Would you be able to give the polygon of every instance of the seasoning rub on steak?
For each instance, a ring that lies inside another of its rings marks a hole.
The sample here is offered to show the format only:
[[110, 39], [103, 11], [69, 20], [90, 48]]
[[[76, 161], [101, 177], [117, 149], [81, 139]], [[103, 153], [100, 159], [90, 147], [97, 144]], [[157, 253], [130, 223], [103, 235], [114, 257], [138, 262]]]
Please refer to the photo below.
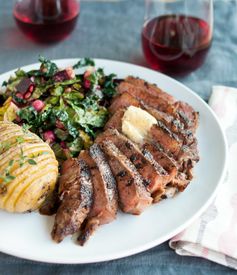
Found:
[[62, 174], [59, 180], [59, 187], [60, 205], [56, 214], [54, 225], [52, 232], [52, 236], [53, 240], [57, 242], [61, 242], [66, 236], [71, 235], [79, 231], [81, 226], [83, 222], [87, 216], [91, 208], [92, 204], [92, 200], [93, 190], [91, 178], [91, 173], [85, 161], [79, 158], [80, 159], [70, 159], [64, 162], [62, 169]]
[[63, 165], [59, 185], [60, 204], [56, 214], [52, 237], [56, 242], [60, 242], [68, 235], [78, 233], [78, 244], [83, 245], [100, 225], [112, 222], [115, 218], [119, 207], [124, 212], [129, 214], [138, 215], [151, 205], [185, 190], [193, 177], [193, 167], [199, 160], [197, 141], [195, 134], [198, 124], [199, 114], [187, 103], [179, 101], [153, 84], [148, 83], [141, 79], [129, 76], [117, 86], [117, 95], [115, 95], [109, 108], [110, 115], [103, 132], [99, 134], [90, 148], [82, 151], [77, 159], [69, 159]]

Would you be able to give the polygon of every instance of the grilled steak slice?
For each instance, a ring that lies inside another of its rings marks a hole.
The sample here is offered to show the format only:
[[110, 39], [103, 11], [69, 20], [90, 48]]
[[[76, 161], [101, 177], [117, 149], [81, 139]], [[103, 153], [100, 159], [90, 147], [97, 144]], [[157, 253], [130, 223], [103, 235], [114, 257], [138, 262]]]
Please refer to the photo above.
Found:
[[135, 167], [129, 159], [109, 140], [106, 140], [102, 142], [102, 147], [109, 159], [109, 163], [117, 182], [119, 197], [119, 201], [121, 210], [127, 213], [138, 215], [146, 208], [152, 203], [152, 199], [149, 192], [148, 192], [143, 184], [143, 179]]
[[143, 182], [147, 189], [151, 194], [158, 190], [163, 189], [163, 187], [169, 180], [169, 176], [166, 170], [155, 161], [153, 157], [148, 151], [144, 150], [142, 153], [136, 144], [135, 144], [126, 137], [120, 133], [115, 129], [111, 129], [104, 132], [100, 137], [95, 140], [98, 142], [103, 142], [103, 140], [108, 140], [112, 142], [134, 165], [143, 178]]
[[143, 108], [154, 117], [163, 124], [174, 133], [182, 140], [185, 142], [183, 143], [188, 145], [190, 144], [195, 140], [192, 130], [188, 129], [185, 129], [185, 126], [178, 118], [166, 113], [153, 108], [145, 105], [143, 105]]
[[178, 165], [176, 161], [165, 153], [166, 152], [160, 151], [158, 147], [151, 143], [146, 143], [142, 145], [142, 152], [144, 153], [148, 151], [153, 157], [156, 162], [166, 170], [169, 176], [170, 177], [166, 180], [169, 182], [177, 175], [178, 171]]
[[160, 89], [155, 84], [151, 84], [142, 79], [133, 77], [134, 76], [128, 76], [125, 80], [125, 82], [127, 82], [137, 87], [139, 87], [145, 91], [152, 96], [158, 97], [163, 99], [169, 103], [171, 104], [175, 102], [176, 101], [174, 97]]
[[141, 106], [141, 103], [134, 97], [128, 93], [126, 92], [123, 93], [117, 96], [113, 99], [112, 103], [109, 108], [109, 112], [113, 114], [114, 113], [118, 110], [121, 109], [125, 108], [125, 109], [130, 106], [134, 106], [139, 107]]
[[[98, 213], [102, 209], [104, 214], [100, 216], [100, 224], [108, 223], [115, 219], [116, 217], [117, 212], [118, 208], [118, 201], [117, 203], [118, 198], [116, 182], [114, 177], [113, 176], [111, 169], [105, 156], [103, 152], [98, 144], [95, 144], [90, 147], [90, 155], [96, 164], [100, 173], [101, 177], [103, 181], [103, 185], [97, 186], [96, 190], [98, 194], [98, 200], [99, 202], [102, 196], [102, 188], [106, 198], [106, 203], [101, 205], [101, 203], [96, 205], [95, 203], [93, 209], [93, 210]], [[91, 216], [94, 215], [92, 211]]]
[[122, 119], [125, 112], [125, 109], [118, 109], [112, 116], [108, 121], [104, 127], [104, 130], [109, 129], [117, 129], [119, 131], [123, 130], [122, 129]]
[[93, 189], [93, 204], [86, 223], [85, 227], [79, 237], [78, 240], [82, 246], [90, 236], [96, 229], [99, 225], [108, 223], [114, 220], [116, 217], [118, 207], [117, 198], [117, 191], [116, 182], [104, 154], [101, 150], [98, 144], [95, 144], [90, 147], [89, 151], [82, 151], [79, 156], [86, 162], [90, 169], [92, 177]]
[[179, 101], [174, 104], [174, 105], [176, 109], [176, 113], [178, 113], [178, 116], [180, 120], [181, 121], [186, 125], [186, 129], [191, 129], [194, 133], [198, 126], [199, 115], [198, 112], [194, 111], [194, 109], [188, 104], [184, 102], [180, 101]]
[[56, 214], [57, 210], [59, 206], [58, 188], [58, 184], [55, 188], [48, 196], [45, 200], [40, 209], [39, 208], [39, 213], [42, 215], [46, 215], [50, 216], [54, 214]]
[[77, 240], [79, 244], [79, 245], [83, 246], [89, 239], [91, 235], [92, 236], [99, 226], [100, 225], [100, 221], [99, 221], [98, 217], [93, 217], [95, 218], [90, 218], [86, 220], [82, 226], [83, 227], [81, 233], [78, 238]]
[[92, 186], [90, 170], [86, 164], [82, 159], [70, 159], [65, 161], [62, 168], [62, 175], [60, 178], [59, 183], [60, 205], [56, 214], [55, 221], [52, 233], [52, 237], [55, 242], [60, 242], [67, 236], [75, 233], [79, 231], [81, 225], [87, 216], [89, 212], [92, 205], [92, 197], [93, 193]]
[[162, 98], [157, 97], [149, 94], [143, 89], [139, 87], [137, 87], [127, 82], [122, 82], [118, 85], [117, 90], [119, 94], [121, 94], [126, 92], [127, 93], [128, 93], [134, 97], [143, 104], [145, 104], [154, 108], [161, 110], [166, 110], [169, 103], [165, 100]]
[[176, 156], [177, 155], [178, 155], [183, 145], [183, 140], [180, 139], [177, 134], [174, 133], [168, 128], [160, 121], [157, 121], [157, 125], [153, 125], [148, 133], [150, 138], [155, 142], [160, 144], [164, 149], [167, 152]]
[[175, 184], [174, 183], [175, 187], [173, 186], [173, 182], [177, 176], [178, 172], [178, 165], [176, 161], [172, 158], [170, 157], [157, 146], [151, 143], [146, 143], [142, 145], [142, 149], [143, 153], [147, 152], [147, 151], [152, 155], [156, 162], [157, 162], [167, 171], [168, 175], [167, 181], [163, 188], [154, 192], [152, 196], [153, 198], [153, 203], [156, 203], [165, 198], [170, 197], [171, 189], [172, 188], [173, 196], [177, 191], [177, 189]]
[[[184, 125], [185, 129], [191, 129], [194, 133], [198, 125], [198, 113], [194, 111], [194, 109], [188, 104], [184, 102], [180, 101], [172, 101], [172, 96], [169, 100], [164, 96], [155, 96], [154, 93], [151, 93], [151, 88], [146, 89], [140, 86], [136, 86], [126, 81], [125, 81], [118, 84], [117, 90], [119, 94], [128, 93], [140, 102], [143, 107], [145, 105], [153, 108], [171, 115], [175, 118], [181, 121]], [[150, 88], [151, 84], [147, 84]], [[162, 95], [157, 92], [156, 94]]]

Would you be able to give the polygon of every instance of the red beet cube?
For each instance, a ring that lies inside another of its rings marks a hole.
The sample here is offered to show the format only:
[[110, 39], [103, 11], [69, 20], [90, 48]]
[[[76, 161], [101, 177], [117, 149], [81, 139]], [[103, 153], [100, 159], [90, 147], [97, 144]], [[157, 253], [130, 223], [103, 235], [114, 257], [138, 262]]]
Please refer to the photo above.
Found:
[[34, 89], [34, 84], [31, 80], [31, 79], [26, 77], [22, 79], [16, 87], [17, 92], [22, 94], [26, 94], [28, 92], [32, 93]]

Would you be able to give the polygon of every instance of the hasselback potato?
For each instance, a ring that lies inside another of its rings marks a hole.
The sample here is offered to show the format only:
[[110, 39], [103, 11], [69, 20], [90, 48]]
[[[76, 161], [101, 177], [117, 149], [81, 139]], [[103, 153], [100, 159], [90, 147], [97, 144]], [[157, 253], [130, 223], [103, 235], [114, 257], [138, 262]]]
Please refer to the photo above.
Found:
[[7, 211], [20, 213], [28, 211], [33, 211], [39, 208], [49, 193], [54, 189], [58, 174], [58, 164], [54, 154], [49, 145], [41, 140], [40, 138], [23, 127], [21, 127], [13, 123], [0, 121], [0, 208]]

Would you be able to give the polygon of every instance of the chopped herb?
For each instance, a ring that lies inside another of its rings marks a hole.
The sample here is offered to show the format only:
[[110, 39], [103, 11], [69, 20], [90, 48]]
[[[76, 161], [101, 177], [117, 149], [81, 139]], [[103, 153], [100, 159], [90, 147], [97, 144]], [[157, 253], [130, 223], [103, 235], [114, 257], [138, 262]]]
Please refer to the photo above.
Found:
[[[1, 179], [4, 181], [2, 182], [6, 184], [9, 183], [16, 178], [14, 177], [16, 176], [13, 176], [9, 174], [4, 174], [6, 175], [0, 175], [0, 179]], [[0, 186], [2, 185], [1, 183]]]
[[7, 81], [3, 81], [2, 86], [6, 86], [5, 87], [9, 84], [8, 83]]
[[26, 157], [25, 155], [24, 157], [24, 153], [22, 148], [20, 148], [20, 157], [19, 155], [20, 159], [19, 157], [19, 164], [21, 168], [24, 164]]
[[2, 185], [1, 187], [2, 184], [7, 184], [16, 178], [14, 177], [16, 176], [14, 176], [10, 174], [10, 170], [14, 162], [14, 160], [10, 160], [8, 164], [8, 167], [4, 170], [4, 174], [2, 176], [0, 173], [0, 179], [2, 179], [3, 183], [0, 184], [0, 189], [2, 189]]
[[23, 123], [22, 128], [24, 134], [28, 133], [28, 130], [33, 126]]
[[17, 143], [20, 144], [24, 142], [24, 138], [21, 136], [20, 136], [16, 138]]
[[81, 68], [87, 66], [95, 66], [95, 62], [91, 59], [89, 58], [84, 58], [82, 59], [76, 63], [73, 67], [73, 69], [76, 69]]
[[15, 179], [16, 177], [12, 175], [8, 174], [4, 177], [4, 182], [7, 183], [8, 183]]
[[50, 153], [45, 151], [40, 154], [42, 155], [46, 155]]
[[37, 165], [37, 162], [33, 159], [28, 159], [27, 162], [31, 165]]
[[11, 144], [7, 141], [4, 141], [0, 143], [0, 153], [1, 153], [10, 149], [11, 148]]
[[8, 164], [11, 168], [12, 164], [13, 166], [14, 160], [10, 160]]

